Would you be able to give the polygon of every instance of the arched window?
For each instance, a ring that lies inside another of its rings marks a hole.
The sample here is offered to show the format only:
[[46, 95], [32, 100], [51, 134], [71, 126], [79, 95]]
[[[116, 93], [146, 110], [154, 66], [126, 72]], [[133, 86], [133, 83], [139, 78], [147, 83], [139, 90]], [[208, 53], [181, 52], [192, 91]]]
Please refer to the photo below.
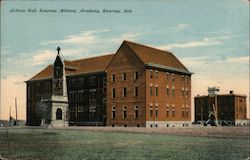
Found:
[[62, 120], [62, 111], [59, 107], [56, 111], [56, 120]]

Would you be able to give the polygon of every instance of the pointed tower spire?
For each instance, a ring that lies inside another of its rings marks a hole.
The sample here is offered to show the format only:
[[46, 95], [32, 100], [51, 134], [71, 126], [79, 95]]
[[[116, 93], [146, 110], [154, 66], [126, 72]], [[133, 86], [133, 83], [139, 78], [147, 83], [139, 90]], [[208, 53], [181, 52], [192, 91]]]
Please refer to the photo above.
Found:
[[57, 49], [59, 55], [61, 49], [60, 49], [59, 45]]

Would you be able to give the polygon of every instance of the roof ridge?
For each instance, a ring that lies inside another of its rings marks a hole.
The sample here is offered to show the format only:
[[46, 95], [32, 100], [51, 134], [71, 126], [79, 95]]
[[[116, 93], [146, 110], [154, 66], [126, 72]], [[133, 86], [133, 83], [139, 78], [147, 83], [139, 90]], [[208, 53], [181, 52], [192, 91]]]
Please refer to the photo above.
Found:
[[172, 52], [165, 50], [153, 47], [154, 46], [150, 46], [138, 43], [126, 40], [123, 41], [126, 42], [131, 43], [137, 45], [138, 45], [149, 48], [153, 49], [164, 52], [171, 53], [173, 56], [174, 54]]

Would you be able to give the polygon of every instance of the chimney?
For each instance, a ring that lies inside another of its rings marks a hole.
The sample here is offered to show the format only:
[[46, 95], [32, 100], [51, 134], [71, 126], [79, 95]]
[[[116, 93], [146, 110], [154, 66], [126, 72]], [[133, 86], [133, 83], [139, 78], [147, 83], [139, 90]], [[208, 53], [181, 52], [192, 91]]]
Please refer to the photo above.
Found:
[[230, 94], [233, 94], [233, 91], [231, 89]]

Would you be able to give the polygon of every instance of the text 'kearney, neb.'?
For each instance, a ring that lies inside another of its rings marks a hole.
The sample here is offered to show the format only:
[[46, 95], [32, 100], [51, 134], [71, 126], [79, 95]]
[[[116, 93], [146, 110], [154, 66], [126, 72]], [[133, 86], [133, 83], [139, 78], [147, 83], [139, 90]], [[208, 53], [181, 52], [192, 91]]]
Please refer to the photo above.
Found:
[[11, 10], [10, 8], [10, 13], [56, 13], [84, 13], [88, 14], [92, 13], [92, 14], [109, 13], [119, 14], [124, 13], [132, 13], [132, 9], [36, 9], [32, 8], [26, 9], [22, 9], [12, 8]]

